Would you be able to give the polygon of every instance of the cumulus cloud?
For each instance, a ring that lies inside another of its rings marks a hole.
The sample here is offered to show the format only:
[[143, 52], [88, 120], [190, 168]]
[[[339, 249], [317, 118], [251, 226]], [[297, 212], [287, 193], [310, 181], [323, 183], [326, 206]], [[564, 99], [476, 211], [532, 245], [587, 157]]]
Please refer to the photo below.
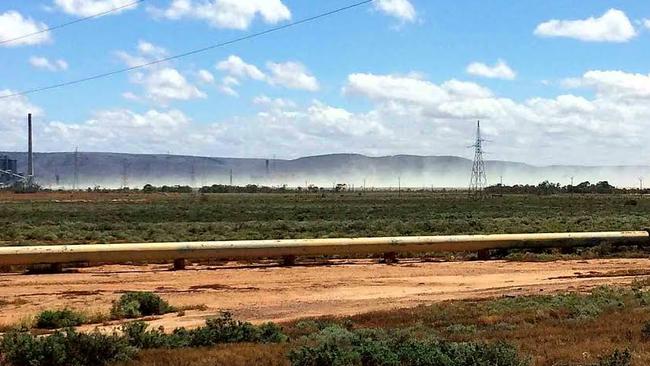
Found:
[[54, 60], [50, 60], [45, 57], [33, 56], [29, 58], [29, 62], [33, 67], [45, 70], [54, 72], [67, 70], [69, 66], [67, 62], [62, 59]]
[[239, 57], [231, 54], [228, 58], [217, 63], [216, 68], [229, 74], [234, 77], [241, 78], [248, 78], [256, 80], [266, 80], [266, 75], [258, 68], [255, 65], [249, 64], [244, 61]]
[[[8, 40], [42, 31], [47, 28], [46, 24], [24, 16], [16, 11], [10, 10], [0, 14], [0, 41]], [[45, 43], [51, 40], [49, 32], [44, 32], [10, 42], [4, 43], [0, 46], [11, 47], [29, 45], [33, 45]]]
[[205, 21], [212, 26], [216, 28], [234, 29], [243, 30], [248, 29], [255, 18], [259, 15], [266, 23], [274, 24], [291, 19], [291, 12], [287, 6], [280, 0], [249, 0], [245, 1], [237, 0], [211, 0], [205, 1], [183, 0], [173, 0], [168, 7], [163, 9], [151, 7], [150, 11], [156, 16], [172, 20], [185, 19], [185, 18]]
[[95, 112], [91, 118], [84, 122], [78, 123], [64, 123], [60, 121], [53, 121], [48, 123], [43, 130], [43, 134], [51, 137], [41, 142], [46, 146], [52, 143], [53, 139], [57, 138], [62, 146], [75, 146], [81, 142], [94, 149], [106, 151], [115, 151], [117, 145], [121, 151], [139, 152], [154, 151], [167, 147], [176, 146], [179, 136], [184, 135], [191, 121], [184, 113], [178, 110], [159, 111], [154, 109], [139, 113], [126, 109], [111, 109]]
[[374, 8], [385, 14], [396, 18], [402, 21], [407, 22], [414, 22], [417, 18], [416, 10], [409, 0], [375, 0], [374, 3]]
[[220, 86], [219, 84], [219, 90], [225, 94], [235, 97], [239, 96], [238, 92], [234, 89], [235, 87], [240, 85], [240, 84], [239, 80], [231, 76], [227, 76], [222, 79]]
[[149, 62], [169, 56], [167, 50], [162, 47], [153, 44], [143, 40], [139, 40], [137, 46], [137, 54], [132, 54], [125, 51], [117, 51], [116, 53], [117, 57], [123, 61], [127, 66], [132, 67], [140, 66]]
[[261, 95], [254, 98], [253, 100], [253, 104], [273, 109], [277, 108], [279, 109], [294, 108], [296, 107], [296, 103], [289, 99], [279, 98], [272, 98], [265, 95]]
[[512, 80], [516, 78], [516, 72], [510, 68], [510, 66], [503, 60], [498, 60], [496, 64], [492, 66], [487, 65], [483, 63], [478, 62], [474, 62], [468, 65], [466, 69], [466, 72], [472, 75], [484, 77], [489, 78], [495, 78], [499, 79]]
[[172, 100], [187, 100], [199, 98], [205, 98], [206, 94], [193, 85], [176, 69], [169, 67], [162, 67], [154, 70], [146, 74], [137, 74], [132, 82], [143, 85], [145, 89], [146, 97], [160, 103], [165, 104]]
[[[206, 98], [206, 94], [188, 80], [185, 75], [175, 68], [169, 63], [160, 63], [131, 74], [130, 81], [135, 84], [140, 85], [144, 88], [144, 97], [162, 105], [166, 105], [170, 102], [176, 100], [187, 100], [201, 98]], [[132, 67], [140, 65], [165, 57], [168, 53], [164, 48], [142, 40], [138, 42], [136, 54], [132, 54], [125, 51], [118, 51], [116, 54], [127, 66]], [[204, 82], [212, 76], [206, 69], [198, 72], [199, 81]], [[139, 100], [142, 99], [131, 92], [126, 92], [122, 96], [130, 100]]]
[[650, 29], [650, 19], [643, 19], [642, 23], [645, 28]]
[[[586, 87], [596, 89], [596, 95], [593, 99], [567, 94], [552, 98], [534, 98], [521, 102], [508, 98], [496, 96], [488, 89], [476, 84], [453, 80], [438, 84], [419, 78], [392, 75], [358, 74], [350, 75], [344, 90], [347, 95], [364, 97], [374, 102], [376, 111], [383, 121], [408, 121], [408, 131], [430, 131], [433, 146], [445, 146], [456, 154], [460, 151], [447, 143], [446, 138], [465, 140], [471, 139], [471, 131], [467, 127], [467, 121], [478, 119], [485, 120], [486, 132], [491, 139], [499, 141], [498, 146], [491, 149], [502, 158], [516, 160], [523, 159], [536, 162], [589, 162], [591, 157], [598, 156], [598, 163], [626, 161], [630, 149], [645, 149], [643, 140], [644, 122], [650, 119], [650, 96], [648, 89], [648, 75], [628, 74], [615, 71], [590, 71], [577, 79]], [[419, 143], [415, 134], [411, 139], [413, 144]], [[390, 122], [384, 124], [390, 129]], [[534, 150], [537, 154], [527, 154]]]
[[[0, 129], [2, 132], [2, 149], [6, 151], [24, 151], [26, 144], [26, 118], [28, 113], [32, 113], [32, 115], [38, 119], [43, 115], [42, 109], [32, 103], [24, 96], [13, 97], [0, 99]], [[14, 94], [15, 90], [4, 89], [0, 91], [0, 96]]]
[[67, 14], [83, 17], [91, 16], [97, 14], [106, 12], [117, 8], [121, 8], [114, 12], [108, 14], [118, 14], [125, 11], [137, 8], [137, 3], [130, 6], [125, 6], [135, 2], [132, 0], [54, 0], [54, 5]]
[[203, 83], [207, 84], [211, 84], [214, 83], [215, 79], [213, 74], [207, 70], [203, 69], [202, 69], [198, 71], [197, 76], [199, 80]]
[[305, 90], [314, 92], [319, 90], [320, 86], [318, 81], [302, 63], [291, 61], [279, 63], [271, 62], [266, 63], [268, 74], [264, 72], [254, 65], [246, 62], [238, 56], [232, 55], [227, 58], [217, 63], [215, 68], [227, 74], [222, 83], [220, 88], [224, 93], [235, 96], [239, 94], [232, 87], [240, 85], [240, 80], [250, 79], [259, 81], [263, 81], [271, 85], [276, 85], [285, 87], [291, 89]]
[[555, 19], [539, 24], [534, 32], [536, 36], [547, 37], [563, 37], [577, 39], [582, 41], [595, 42], [626, 42], [635, 37], [637, 33], [629, 18], [623, 11], [615, 9], [610, 9], [599, 18], [592, 17], [582, 20], [559, 20]]
[[584, 87], [593, 88], [600, 96], [604, 97], [620, 99], [641, 98], [650, 98], [650, 74], [627, 73], [622, 71], [615, 70], [611, 71], [605, 70], [591, 70], [584, 73], [580, 78], [570, 78], [565, 80], [564, 85], [571, 88], [578, 87]]
[[298, 62], [288, 62], [280, 63], [268, 62], [267, 67], [270, 71], [269, 81], [271, 84], [280, 85], [292, 89], [297, 89], [310, 91], [314, 92], [319, 90], [319, 84], [316, 78], [312, 75], [309, 72], [304, 65]]
[[[344, 88], [344, 97], [365, 99], [368, 106], [360, 110], [318, 100], [298, 104], [288, 99], [260, 95], [251, 100], [258, 110], [254, 113], [215, 120], [194, 121], [183, 112], [158, 106], [142, 113], [122, 108], [97, 111], [84, 121], [54, 121], [38, 118], [47, 128], [39, 128], [39, 148], [46, 151], [68, 149], [82, 141], [95, 150], [148, 153], [172, 150], [174, 153], [250, 157], [253, 150], [258, 157], [277, 153], [290, 157], [337, 152], [354, 152], [376, 155], [408, 154], [472, 156], [466, 146], [472, 142], [476, 119], [481, 119], [486, 137], [492, 141], [488, 147], [491, 159], [513, 160], [539, 164], [567, 163], [574, 164], [635, 164], [650, 153], [645, 134], [650, 114], [650, 75], [611, 70], [591, 70], [574, 79], [574, 86], [594, 90], [593, 96], [574, 95], [568, 91], [556, 97], [534, 97], [523, 101], [499, 95], [481, 84], [457, 79], [435, 82], [417, 73], [393, 74], [356, 73], [348, 75]], [[25, 115], [29, 111], [40, 111], [24, 97], [0, 100], [0, 127], [10, 138], [20, 142], [19, 146], [10, 141], [8, 148], [23, 148]], [[158, 95], [160, 99], [183, 98], [176, 93], [183, 88], [172, 82], [171, 92]], [[240, 80], [226, 74], [217, 83], [236, 87]], [[167, 65], [153, 70], [166, 73]], [[170, 79], [179, 77], [171, 70]]]

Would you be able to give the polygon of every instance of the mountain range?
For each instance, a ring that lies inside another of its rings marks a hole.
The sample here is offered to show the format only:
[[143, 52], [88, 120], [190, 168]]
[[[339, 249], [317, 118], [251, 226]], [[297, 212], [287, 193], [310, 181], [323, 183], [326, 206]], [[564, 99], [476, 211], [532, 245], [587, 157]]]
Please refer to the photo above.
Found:
[[[51, 153], [35, 153], [34, 160], [36, 182], [45, 187], [58, 188], [71, 188], [75, 181], [75, 169], [76, 165], [78, 187], [82, 188], [98, 186], [112, 188], [123, 186], [140, 187], [147, 183], [155, 185], [183, 185], [200, 186], [216, 184], [229, 184], [232, 171], [232, 183], [236, 185], [256, 184], [276, 186], [285, 184], [291, 187], [310, 185], [329, 187], [340, 182], [357, 187], [405, 187], [450, 188], [467, 186], [471, 172], [472, 160], [455, 156], [423, 156], [401, 155], [373, 157], [357, 154], [331, 154], [290, 159], [230, 158], [172, 155], [87, 152], [55, 152]], [[605, 180], [618, 187], [639, 187], [639, 178], [650, 175], [650, 166], [572, 166], [566, 165], [538, 166], [516, 162], [487, 160], [485, 164], [489, 184], [536, 184], [545, 180], [566, 184], [571, 183], [572, 176], [575, 184], [584, 181], [595, 182]], [[13, 152], [0, 152], [18, 161], [19, 172], [26, 170], [27, 153]]]

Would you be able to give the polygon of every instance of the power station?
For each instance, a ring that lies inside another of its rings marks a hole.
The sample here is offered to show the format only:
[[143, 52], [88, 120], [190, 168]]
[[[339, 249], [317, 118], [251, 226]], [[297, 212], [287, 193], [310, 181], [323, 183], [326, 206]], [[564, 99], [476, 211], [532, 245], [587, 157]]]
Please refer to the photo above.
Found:
[[32, 121], [32, 116], [30, 112], [28, 115], [28, 143], [27, 166], [26, 172], [19, 172], [17, 159], [11, 159], [8, 155], [0, 156], [0, 188], [11, 187], [21, 184], [26, 188], [31, 189], [35, 188], [36, 184], [34, 180], [33, 142]]

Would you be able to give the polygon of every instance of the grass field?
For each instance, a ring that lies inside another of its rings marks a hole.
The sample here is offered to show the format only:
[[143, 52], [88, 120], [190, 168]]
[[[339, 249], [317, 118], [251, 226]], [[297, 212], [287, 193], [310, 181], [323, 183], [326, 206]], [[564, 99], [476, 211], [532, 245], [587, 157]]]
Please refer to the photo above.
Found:
[[414, 235], [494, 233], [515, 233], [616, 230], [639, 230], [650, 226], [650, 198], [630, 195], [563, 195], [553, 196], [507, 195], [475, 201], [462, 194], [404, 192], [400, 194], [375, 192], [371, 193], [281, 194], [134, 194], [58, 193], [28, 195], [0, 194], [0, 245], [23, 245], [34, 244], [209, 240]]

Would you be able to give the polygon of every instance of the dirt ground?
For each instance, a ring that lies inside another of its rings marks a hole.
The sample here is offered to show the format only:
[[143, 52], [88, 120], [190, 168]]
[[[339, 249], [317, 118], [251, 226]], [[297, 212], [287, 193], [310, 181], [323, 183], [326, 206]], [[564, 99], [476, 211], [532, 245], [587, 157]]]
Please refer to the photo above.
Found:
[[306, 317], [326, 315], [349, 315], [374, 311], [408, 307], [445, 300], [550, 293], [560, 291], [582, 291], [603, 284], [628, 284], [636, 278], [650, 276], [650, 259], [609, 259], [548, 262], [544, 263], [489, 261], [461, 262], [424, 262], [417, 260], [403, 260], [398, 264], [388, 265], [369, 260], [334, 261], [324, 265], [300, 265], [292, 267], [283, 267], [267, 264], [245, 265], [235, 263], [221, 266], [189, 265], [185, 271], [171, 271], [169, 265], [151, 265], [141, 266], [111, 265], [83, 268], [68, 273], [35, 275], [15, 274], [0, 274], [0, 325], [16, 324], [29, 319], [41, 310], [69, 307], [87, 312], [108, 312], [112, 301], [125, 291], [154, 291], [176, 306], [192, 306], [205, 305], [208, 309], [187, 311], [183, 316], [172, 314], [152, 319], [150, 324], [171, 329], [180, 326], [196, 326], [221, 310], [231, 311], [240, 319], [254, 322], [269, 321], [281, 322]]

